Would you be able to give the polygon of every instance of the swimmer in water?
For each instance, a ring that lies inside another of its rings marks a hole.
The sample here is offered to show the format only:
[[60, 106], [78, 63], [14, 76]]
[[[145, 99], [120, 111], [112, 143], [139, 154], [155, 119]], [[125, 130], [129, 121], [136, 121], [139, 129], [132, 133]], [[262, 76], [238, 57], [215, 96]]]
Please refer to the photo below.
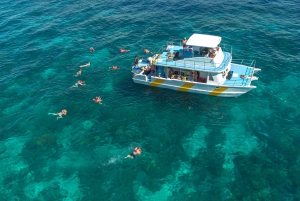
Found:
[[77, 77], [81, 75], [82, 71], [82, 69], [81, 69], [73, 76]]
[[121, 53], [128, 52], [131, 50], [126, 50], [121, 48], [120, 51]]
[[78, 87], [78, 85], [86, 85], [84, 81], [78, 80], [77, 83], [76, 83], [71, 87]]
[[93, 47], [90, 47], [90, 52], [94, 52], [95, 51]]
[[85, 85], [85, 82], [80, 80], [78, 80], [77, 84], [81, 85]]
[[87, 63], [87, 64], [79, 66], [80, 68], [89, 67], [90, 66], [90, 62]]
[[118, 70], [118, 67], [116, 66], [111, 66], [113, 67], [109, 67], [109, 69], [114, 70]]
[[144, 51], [147, 55], [149, 53], [154, 54], [147, 49], [144, 49]]
[[92, 100], [96, 103], [101, 104], [102, 104], [102, 98], [101, 100], [100, 96], [97, 97]]
[[60, 111], [62, 112], [56, 113], [48, 113], [48, 115], [53, 115], [58, 116], [57, 119], [58, 120], [60, 118], [62, 118], [62, 115], [66, 115], [67, 114], [67, 110], [63, 109], [65, 110]]
[[140, 147], [136, 147], [133, 152], [125, 157], [126, 158], [131, 158], [133, 159], [137, 156], [135, 155], [139, 155], [143, 152], [142, 151]]

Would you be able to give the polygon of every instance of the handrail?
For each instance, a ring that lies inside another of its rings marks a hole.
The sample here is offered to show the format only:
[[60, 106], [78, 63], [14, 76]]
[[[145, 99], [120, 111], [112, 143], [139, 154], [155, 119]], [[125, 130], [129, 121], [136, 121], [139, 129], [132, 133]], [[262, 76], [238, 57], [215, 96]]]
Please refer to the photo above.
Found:
[[[215, 71], [217, 71], [219, 67], [217, 67], [209, 65], [207, 64], [211, 64], [211, 62], [199, 61], [182, 60], [178, 60], [184, 62], [171, 61], [175, 63], [171, 64], [176, 68], [177, 67], [186, 67], [184, 68], [191, 66], [190, 68], [196, 70], [196, 67], [200, 67], [204, 70], [208, 69], [210, 67], [211, 69], [208, 70]], [[166, 60], [162, 62], [157, 65], [167, 65], [169, 61]], [[223, 62], [221, 63], [213, 63], [216, 65], [220, 64], [220, 66]]]
[[254, 67], [255, 69], [256, 61], [255, 60], [251, 60], [239, 59], [232, 59], [232, 63], [235, 63], [251, 67]]

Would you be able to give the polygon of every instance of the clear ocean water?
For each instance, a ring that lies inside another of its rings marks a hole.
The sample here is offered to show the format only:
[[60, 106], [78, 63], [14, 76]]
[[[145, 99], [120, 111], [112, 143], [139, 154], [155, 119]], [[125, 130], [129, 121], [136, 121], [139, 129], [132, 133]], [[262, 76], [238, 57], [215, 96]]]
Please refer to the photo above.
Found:
[[[0, 4], [0, 57], [1, 61], [0, 90], [1, 94], [0, 105], [1, 116], [0, 127], [0, 200], [25, 201], [61, 200], [68, 201], [86, 200], [139, 201], [184, 201], [267, 200], [289, 201], [300, 200], [300, 97], [299, 93], [300, 61], [300, 12], [298, 0], [196, 1], [179, 2], [171, 0], [163, 1], [133, 1], [119, 0], [112, 1], [78, 0], [52, 1], [2, 0]], [[180, 39], [198, 33], [222, 36], [222, 44], [232, 45], [234, 59], [255, 59], [257, 68], [263, 69], [257, 75], [260, 79], [252, 83], [258, 88], [237, 98], [223, 98], [184, 93], [134, 84], [131, 79], [131, 68], [135, 54], [142, 56], [144, 47], [155, 52], [171, 38]], [[142, 154], [134, 159], [124, 159], [138, 145], [144, 150]], [[47, 113], [60, 111], [66, 109], [68, 114], [59, 120]], [[74, 77], [80, 66], [89, 62], [91, 66], [84, 68], [81, 77]], [[85, 81], [87, 85], [72, 88], [78, 79]], [[91, 100], [100, 95], [104, 104], [98, 105]], [[114, 72], [108, 68], [116, 64], [120, 69]], [[119, 54], [119, 48], [130, 49], [127, 53]], [[96, 50], [92, 54], [89, 50], [90, 46]]]

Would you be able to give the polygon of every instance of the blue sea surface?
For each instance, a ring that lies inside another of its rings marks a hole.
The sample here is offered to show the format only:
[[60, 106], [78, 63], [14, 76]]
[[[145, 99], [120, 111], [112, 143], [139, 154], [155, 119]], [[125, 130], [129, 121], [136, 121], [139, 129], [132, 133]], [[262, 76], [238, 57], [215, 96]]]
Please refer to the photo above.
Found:
[[[173, 1], [140, 1], [134, 0], [94, 1], [72, 0], [56, 1], [1, 0], [0, 5], [0, 90], [1, 94], [0, 103], [1, 118], [0, 125], [0, 200], [25, 201], [59, 200], [70, 201], [84, 200], [141, 201], [216, 201], [238, 200], [289, 201], [300, 200], [300, 97], [299, 93], [300, 81], [300, 8], [298, 0], [199, 1], [193, 0], [185, 2]], [[145, 56], [144, 47], [154, 52], [160, 49], [171, 38], [180, 40], [185, 37], [189, 37], [194, 33], [222, 36], [222, 44], [232, 45], [234, 59], [256, 59], [256, 67], [262, 70], [256, 74], [260, 80], [252, 82], [257, 88], [237, 98], [224, 98], [193, 94], [146, 86], [133, 83], [131, 69], [135, 55]], [[131, 153], [137, 145], [144, 151], [134, 159], [124, 159], [126, 155]], [[59, 112], [66, 108], [67, 114], [60, 119], [48, 114]], [[74, 77], [80, 66], [89, 62], [90, 66], [83, 69], [82, 76]], [[85, 81], [85, 86], [72, 87], [79, 79]], [[95, 104], [92, 99], [101, 95], [102, 104]], [[120, 47], [131, 51], [120, 54]], [[118, 70], [111, 70], [111, 66], [118, 66]], [[89, 52], [91, 46], [96, 52]]]

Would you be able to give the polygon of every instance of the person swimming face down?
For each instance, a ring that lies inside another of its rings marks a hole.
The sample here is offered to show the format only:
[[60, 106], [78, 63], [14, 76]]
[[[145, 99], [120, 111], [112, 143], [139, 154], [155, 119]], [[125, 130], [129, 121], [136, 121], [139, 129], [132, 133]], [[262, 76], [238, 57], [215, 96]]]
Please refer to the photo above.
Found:
[[126, 158], [134, 158], [137, 156], [135, 155], [140, 155], [142, 153], [142, 149], [140, 147], [136, 147], [133, 152], [125, 157]]
[[102, 98], [101, 100], [100, 96], [97, 97], [92, 100], [96, 103], [101, 104], [102, 104]]

